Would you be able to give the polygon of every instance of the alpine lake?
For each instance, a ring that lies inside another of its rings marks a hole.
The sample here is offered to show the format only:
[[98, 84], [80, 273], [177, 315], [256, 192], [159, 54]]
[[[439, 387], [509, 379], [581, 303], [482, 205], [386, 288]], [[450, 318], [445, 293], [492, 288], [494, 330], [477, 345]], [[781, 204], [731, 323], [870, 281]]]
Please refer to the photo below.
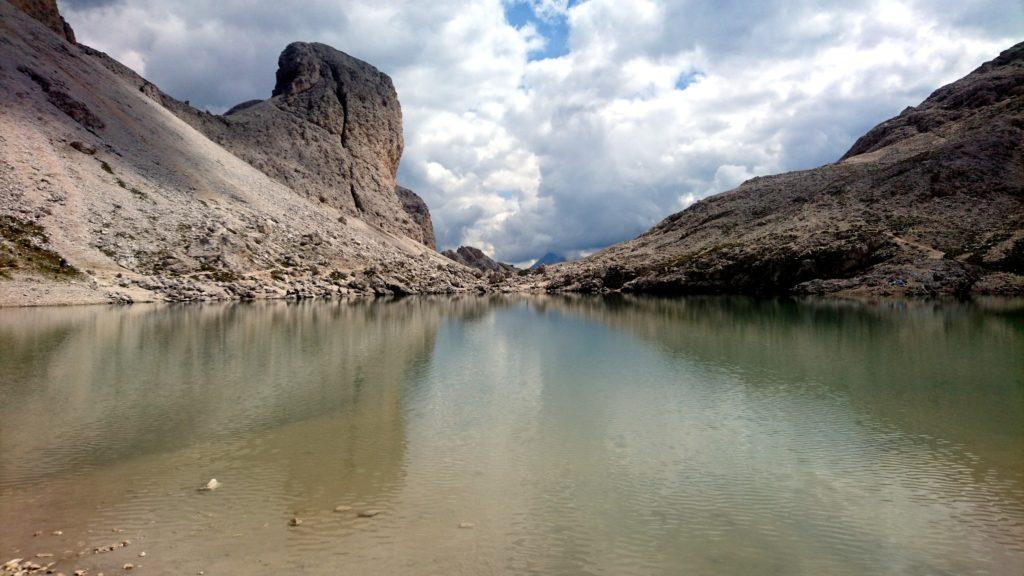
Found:
[[234, 304], [101, 306], [0, 310], [0, 564], [18, 557], [62, 573], [225, 575], [259, 574], [818, 575], [1021, 575], [1024, 571], [1024, 303], [876, 302], [715, 297], [671, 299], [540, 296], [465, 296], [346, 302], [263, 302]]

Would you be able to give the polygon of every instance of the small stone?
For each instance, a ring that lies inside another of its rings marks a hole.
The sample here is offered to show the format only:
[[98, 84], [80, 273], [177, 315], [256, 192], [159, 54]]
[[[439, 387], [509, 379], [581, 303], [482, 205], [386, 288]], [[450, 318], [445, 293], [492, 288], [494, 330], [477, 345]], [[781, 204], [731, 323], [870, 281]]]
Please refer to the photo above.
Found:
[[63, 535], [63, 532], [61, 530], [57, 530], [52, 532], [52, 534], [55, 536], [59, 536]]
[[334, 508], [334, 512], [347, 512], [352, 510], [352, 506], [340, 505]]
[[374, 509], [365, 510], [358, 512], [358, 516], [364, 518], [371, 518], [378, 515], [383, 511]]
[[123, 569], [126, 571], [130, 571], [134, 569], [135, 566], [134, 565], [130, 563], [127, 563], [123, 565]]
[[216, 478], [213, 478], [204, 486], [199, 489], [201, 491], [212, 491], [217, 489], [220, 485]]
[[127, 540], [122, 541], [121, 545], [123, 546], [127, 546], [131, 544], [131, 541], [126, 539]]
[[85, 576], [86, 574], [86, 570], [78, 569], [80, 570], [76, 570], [73, 574], [73, 576]]
[[139, 558], [140, 557], [146, 557], [146, 555], [147, 555], [145, 551], [138, 553]]
[[39, 553], [35, 555], [38, 558], [49, 558], [53, 557], [53, 553]]
[[302, 524], [302, 520], [296, 517], [293, 517], [289, 522], [289, 526], [295, 527], [300, 525]]
[[470, 529], [475, 527], [475, 524], [470, 522], [462, 522], [457, 526], [461, 529]]

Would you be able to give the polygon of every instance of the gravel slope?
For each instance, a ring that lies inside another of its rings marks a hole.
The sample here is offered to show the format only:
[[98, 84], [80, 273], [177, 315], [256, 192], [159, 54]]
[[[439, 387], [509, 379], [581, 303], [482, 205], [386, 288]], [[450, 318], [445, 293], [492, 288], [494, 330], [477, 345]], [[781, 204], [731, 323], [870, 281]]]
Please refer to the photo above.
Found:
[[0, 216], [6, 232], [0, 239], [0, 305], [242, 298], [267, 298], [474, 291], [481, 283], [467, 268], [445, 258], [419, 242], [354, 216], [351, 211], [298, 193], [236, 156], [156, 101], [97, 52], [75, 44], [0, 0]]

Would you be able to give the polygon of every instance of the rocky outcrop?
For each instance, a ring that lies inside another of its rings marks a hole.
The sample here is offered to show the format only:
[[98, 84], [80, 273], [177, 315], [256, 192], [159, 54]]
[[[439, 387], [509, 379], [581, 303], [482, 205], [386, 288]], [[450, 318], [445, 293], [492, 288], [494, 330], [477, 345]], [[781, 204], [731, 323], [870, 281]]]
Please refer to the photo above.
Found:
[[549, 267], [546, 289], [590, 292], [612, 290], [665, 293], [780, 293], [864, 295], [949, 296], [1024, 294], [1024, 44], [1018, 44], [962, 79], [934, 92], [926, 101], [867, 132], [839, 162], [815, 169], [752, 179], [733, 190], [699, 202], [671, 216], [640, 237], [609, 248], [578, 262]]
[[[100, 63], [137, 86], [138, 90], [247, 163], [311, 201], [333, 207], [391, 233], [403, 235], [428, 245], [425, 225], [406, 210], [397, 190], [396, 174], [403, 147], [401, 108], [390, 77], [368, 64], [324, 44], [296, 42], [286, 47], [279, 57], [275, 88], [268, 100], [250, 100], [234, 106], [221, 116], [204, 112], [174, 98], [103, 53], [86, 49]], [[425, 203], [420, 210], [429, 218]]]
[[514, 266], [496, 261], [477, 248], [470, 246], [461, 246], [456, 250], [449, 250], [442, 252], [442, 255], [461, 264], [488, 274], [496, 274], [503, 277], [516, 274], [518, 270]]
[[72, 43], [76, 42], [75, 36], [71, 27], [64, 19], [59, 12], [56, 0], [9, 0], [12, 5], [45, 25], [62, 37]]
[[406, 213], [420, 229], [420, 238], [415, 238], [425, 245], [436, 250], [436, 240], [432, 222], [429, 210], [426, 204], [421, 197], [411, 190], [401, 186], [396, 186], [396, 193]]
[[390, 78], [368, 64], [323, 44], [297, 42], [286, 47], [279, 58], [276, 84], [270, 100], [241, 103], [222, 118], [198, 113], [173, 104], [168, 106], [224, 147], [266, 174], [309, 199], [329, 205], [386, 230], [423, 241], [422, 225], [408, 214], [396, 192], [395, 177], [403, 148], [402, 115], [396, 92]]
[[[221, 117], [199, 111], [173, 99], [107, 55], [66, 41], [38, 21], [0, 0], [0, 305], [175, 300], [336, 297], [476, 291], [487, 285], [472, 272], [420, 243], [424, 230], [404, 209], [395, 190], [394, 173], [401, 150], [400, 111], [388, 78], [364, 64], [324, 47], [299, 45], [285, 58], [276, 96]], [[287, 176], [288, 166], [300, 172]]]

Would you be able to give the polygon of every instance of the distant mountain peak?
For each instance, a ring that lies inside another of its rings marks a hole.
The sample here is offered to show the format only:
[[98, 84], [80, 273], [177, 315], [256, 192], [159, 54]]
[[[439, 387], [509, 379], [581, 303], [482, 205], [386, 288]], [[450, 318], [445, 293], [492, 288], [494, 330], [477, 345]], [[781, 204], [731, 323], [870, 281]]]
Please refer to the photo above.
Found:
[[535, 269], [543, 265], [550, 265], [564, 262], [568, 260], [564, 255], [549, 251], [534, 262], [530, 267], [530, 269]]

